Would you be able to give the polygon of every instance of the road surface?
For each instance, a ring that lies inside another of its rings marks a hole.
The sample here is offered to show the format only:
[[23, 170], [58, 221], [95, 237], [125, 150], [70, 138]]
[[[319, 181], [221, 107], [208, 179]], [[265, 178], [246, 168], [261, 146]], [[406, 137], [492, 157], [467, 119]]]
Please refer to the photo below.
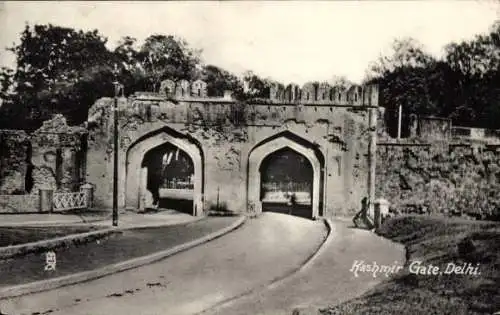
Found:
[[378, 236], [369, 231], [351, 228], [349, 223], [334, 221], [334, 230], [331, 241], [327, 243], [316, 258], [306, 269], [276, 286], [269, 289], [260, 291], [256, 294], [248, 295], [216, 308], [203, 312], [203, 315], [292, 315], [295, 309], [301, 310], [300, 314], [317, 314], [318, 309], [338, 304], [361, 295], [378, 284], [388, 279], [383, 273], [374, 274], [369, 272], [359, 272], [357, 275], [350, 271], [355, 261], [375, 262], [379, 265], [402, 265], [405, 261], [405, 253], [404, 246]]
[[2, 314], [50, 314], [97, 315], [130, 314], [138, 315], [167, 314], [177, 315], [194, 314], [210, 308], [221, 302], [244, 293], [250, 290], [289, 273], [297, 268], [316, 251], [326, 236], [326, 229], [323, 223], [276, 213], [265, 213], [256, 219], [250, 219], [240, 228], [220, 238], [153, 264], [134, 269], [88, 282], [36, 294], [0, 301]]

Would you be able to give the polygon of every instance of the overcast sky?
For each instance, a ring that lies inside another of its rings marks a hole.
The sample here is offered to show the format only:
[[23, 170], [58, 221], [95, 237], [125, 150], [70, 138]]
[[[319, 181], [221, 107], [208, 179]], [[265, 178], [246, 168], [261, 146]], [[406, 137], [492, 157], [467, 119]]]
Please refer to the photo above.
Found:
[[[310, 80], [328, 80], [335, 76], [345, 76], [349, 79], [358, 82], [362, 80], [370, 62], [389, 47], [393, 39], [409, 36], [416, 38], [435, 56], [442, 55], [444, 45], [450, 42], [471, 38], [476, 34], [486, 32], [499, 15], [499, 6], [497, 1], [370, 1], [302, 2], [298, 1], [262, 2], [239, 1], [231, 2], [112, 2], [0, 2], [0, 49], [17, 42], [25, 23], [49, 23], [86, 30], [97, 29], [108, 38], [111, 49], [122, 36], [129, 35], [141, 40], [154, 33], [172, 34], [185, 38], [193, 48], [202, 48], [204, 62], [219, 66], [238, 74], [246, 70], [252, 70], [262, 76], [276, 79], [285, 83], [293, 82], [301, 84]], [[13, 65], [13, 57], [2, 50], [0, 58], [0, 65]]]

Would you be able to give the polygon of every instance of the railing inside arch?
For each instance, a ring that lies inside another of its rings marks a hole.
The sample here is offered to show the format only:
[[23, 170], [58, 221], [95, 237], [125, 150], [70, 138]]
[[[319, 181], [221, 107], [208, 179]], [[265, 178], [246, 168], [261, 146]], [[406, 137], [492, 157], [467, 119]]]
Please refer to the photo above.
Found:
[[180, 179], [166, 180], [159, 188], [159, 192], [160, 198], [167, 198], [179, 200], [194, 200], [194, 184], [191, 176], [190, 178]]
[[193, 190], [194, 188], [194, 183], [190, 180], [168, 180], [163, 183], [160, 188], [167, 189], [180, 189]]
[[311, 195], [311, 183], [305, 182], [267, 182], [262, 184], [263, 191], [262, 198], [262, 202], [273, 203], [289, 203], [292, 195], [295, 197], [295, 203], [303, 205], [311, 205], [312, 200]]
[[311, 189], [311, 184], [307, 182], [266, 182], [268, 183], [263, 183], [263, 190], [267, 192], [276, 192], [280, 191], [297, 192], [309, 192]]
[[62, 192], [53, 194], [53, 207], [54, 211], [78, 209], [88, 208], [86, 194], [82, 191], [78, 192]]

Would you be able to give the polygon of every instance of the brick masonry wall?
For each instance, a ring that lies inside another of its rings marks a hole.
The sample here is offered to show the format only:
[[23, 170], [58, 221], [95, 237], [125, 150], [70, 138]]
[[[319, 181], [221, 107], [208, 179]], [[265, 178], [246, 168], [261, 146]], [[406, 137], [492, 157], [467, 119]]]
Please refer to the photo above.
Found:
[[400, 142], [396, 144], [378, 144], [377, 155], [377, 187], [376, 185], [377, 195], [388, 199], [396, 208], [403, 209], [410, 205], [418, 205], [422, 204], [428, 206], [430, 211], [440, 213], [451, 211], [456, 211], [466, 213], [494, 212], [500, 210], [500, 146], [496, 145], [476, 144], [472, 143], [456, 144], [443, 142], [430, 144]]
[[39, 212], [39, 196], [35, 194], [27, 194], [23, 195], [0, 195], [0, 213], [24, 213]]
[[62, 115], [57, 115], [52, 119], [45, 122], [41, 128], [29, 135], [19, 130], [0, 130], [0, 194], [5, 195], [32, 193], [37, 195], [39, 188], [59, 189], [65, 191], [77, 190], [81, 181], [79, 168], [84, 164], [77, 160], [78, 152], [84, 149], [82, 141], [83, 136], [86, 132], [85, 128], [72, 126], [68, 126]]
[[0, 194], [23, 194], [25, 191], [25, 177], [27, 169], [28, 150], [30, 146], [29, 137], [24, 131], [4, 130], [0, 130], [0, 148], [1, 152], [0, 157]]

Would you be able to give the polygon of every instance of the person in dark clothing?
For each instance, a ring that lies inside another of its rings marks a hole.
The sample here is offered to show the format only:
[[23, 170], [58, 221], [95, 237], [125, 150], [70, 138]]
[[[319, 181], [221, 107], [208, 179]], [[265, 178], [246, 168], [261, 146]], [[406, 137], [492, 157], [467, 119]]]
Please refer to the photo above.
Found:
[[159, 203], [159, 198], [160, 198], [159, 194], [159, 190], [161, 183], [161, 177], [156, 174], [151, 174], [149, 177], [147, 189], [151, 192], [153, 199], [153, 207], [157, 207]]
[[363, 222], [367, 225], [368, 229], [372, 229], [374, 226], [374, 222], [370, 219], [368, 215], [369, 207], [369, 202], [367, 197], [364, 197], [361, 202], [361, 210], [357, 212], [353, 219], [352, 219], [355, 226], [355, 227], [359, 227], [358, 224], [358, 219], [360, 219], [361, 218]]
[[148, 178], [147, 189], [151, 192], [153, 199], [153, 207], [156, 208], [159, 206], [160, 197], [159, 192], [160, 187], [163, 183], [163, 170], [162, 159], [163, 161], [162, 155], [158, 154], [151, 154], [148, 158], [148, 163], [146, 164], [148, 168]]
[[289, 194], [288, 204], [289, 208], [289, 214], [293, 214], [292, 215], [295, 213], [296, 203], [296, 197], [295, 193], [290, 193], [292, 194]]

